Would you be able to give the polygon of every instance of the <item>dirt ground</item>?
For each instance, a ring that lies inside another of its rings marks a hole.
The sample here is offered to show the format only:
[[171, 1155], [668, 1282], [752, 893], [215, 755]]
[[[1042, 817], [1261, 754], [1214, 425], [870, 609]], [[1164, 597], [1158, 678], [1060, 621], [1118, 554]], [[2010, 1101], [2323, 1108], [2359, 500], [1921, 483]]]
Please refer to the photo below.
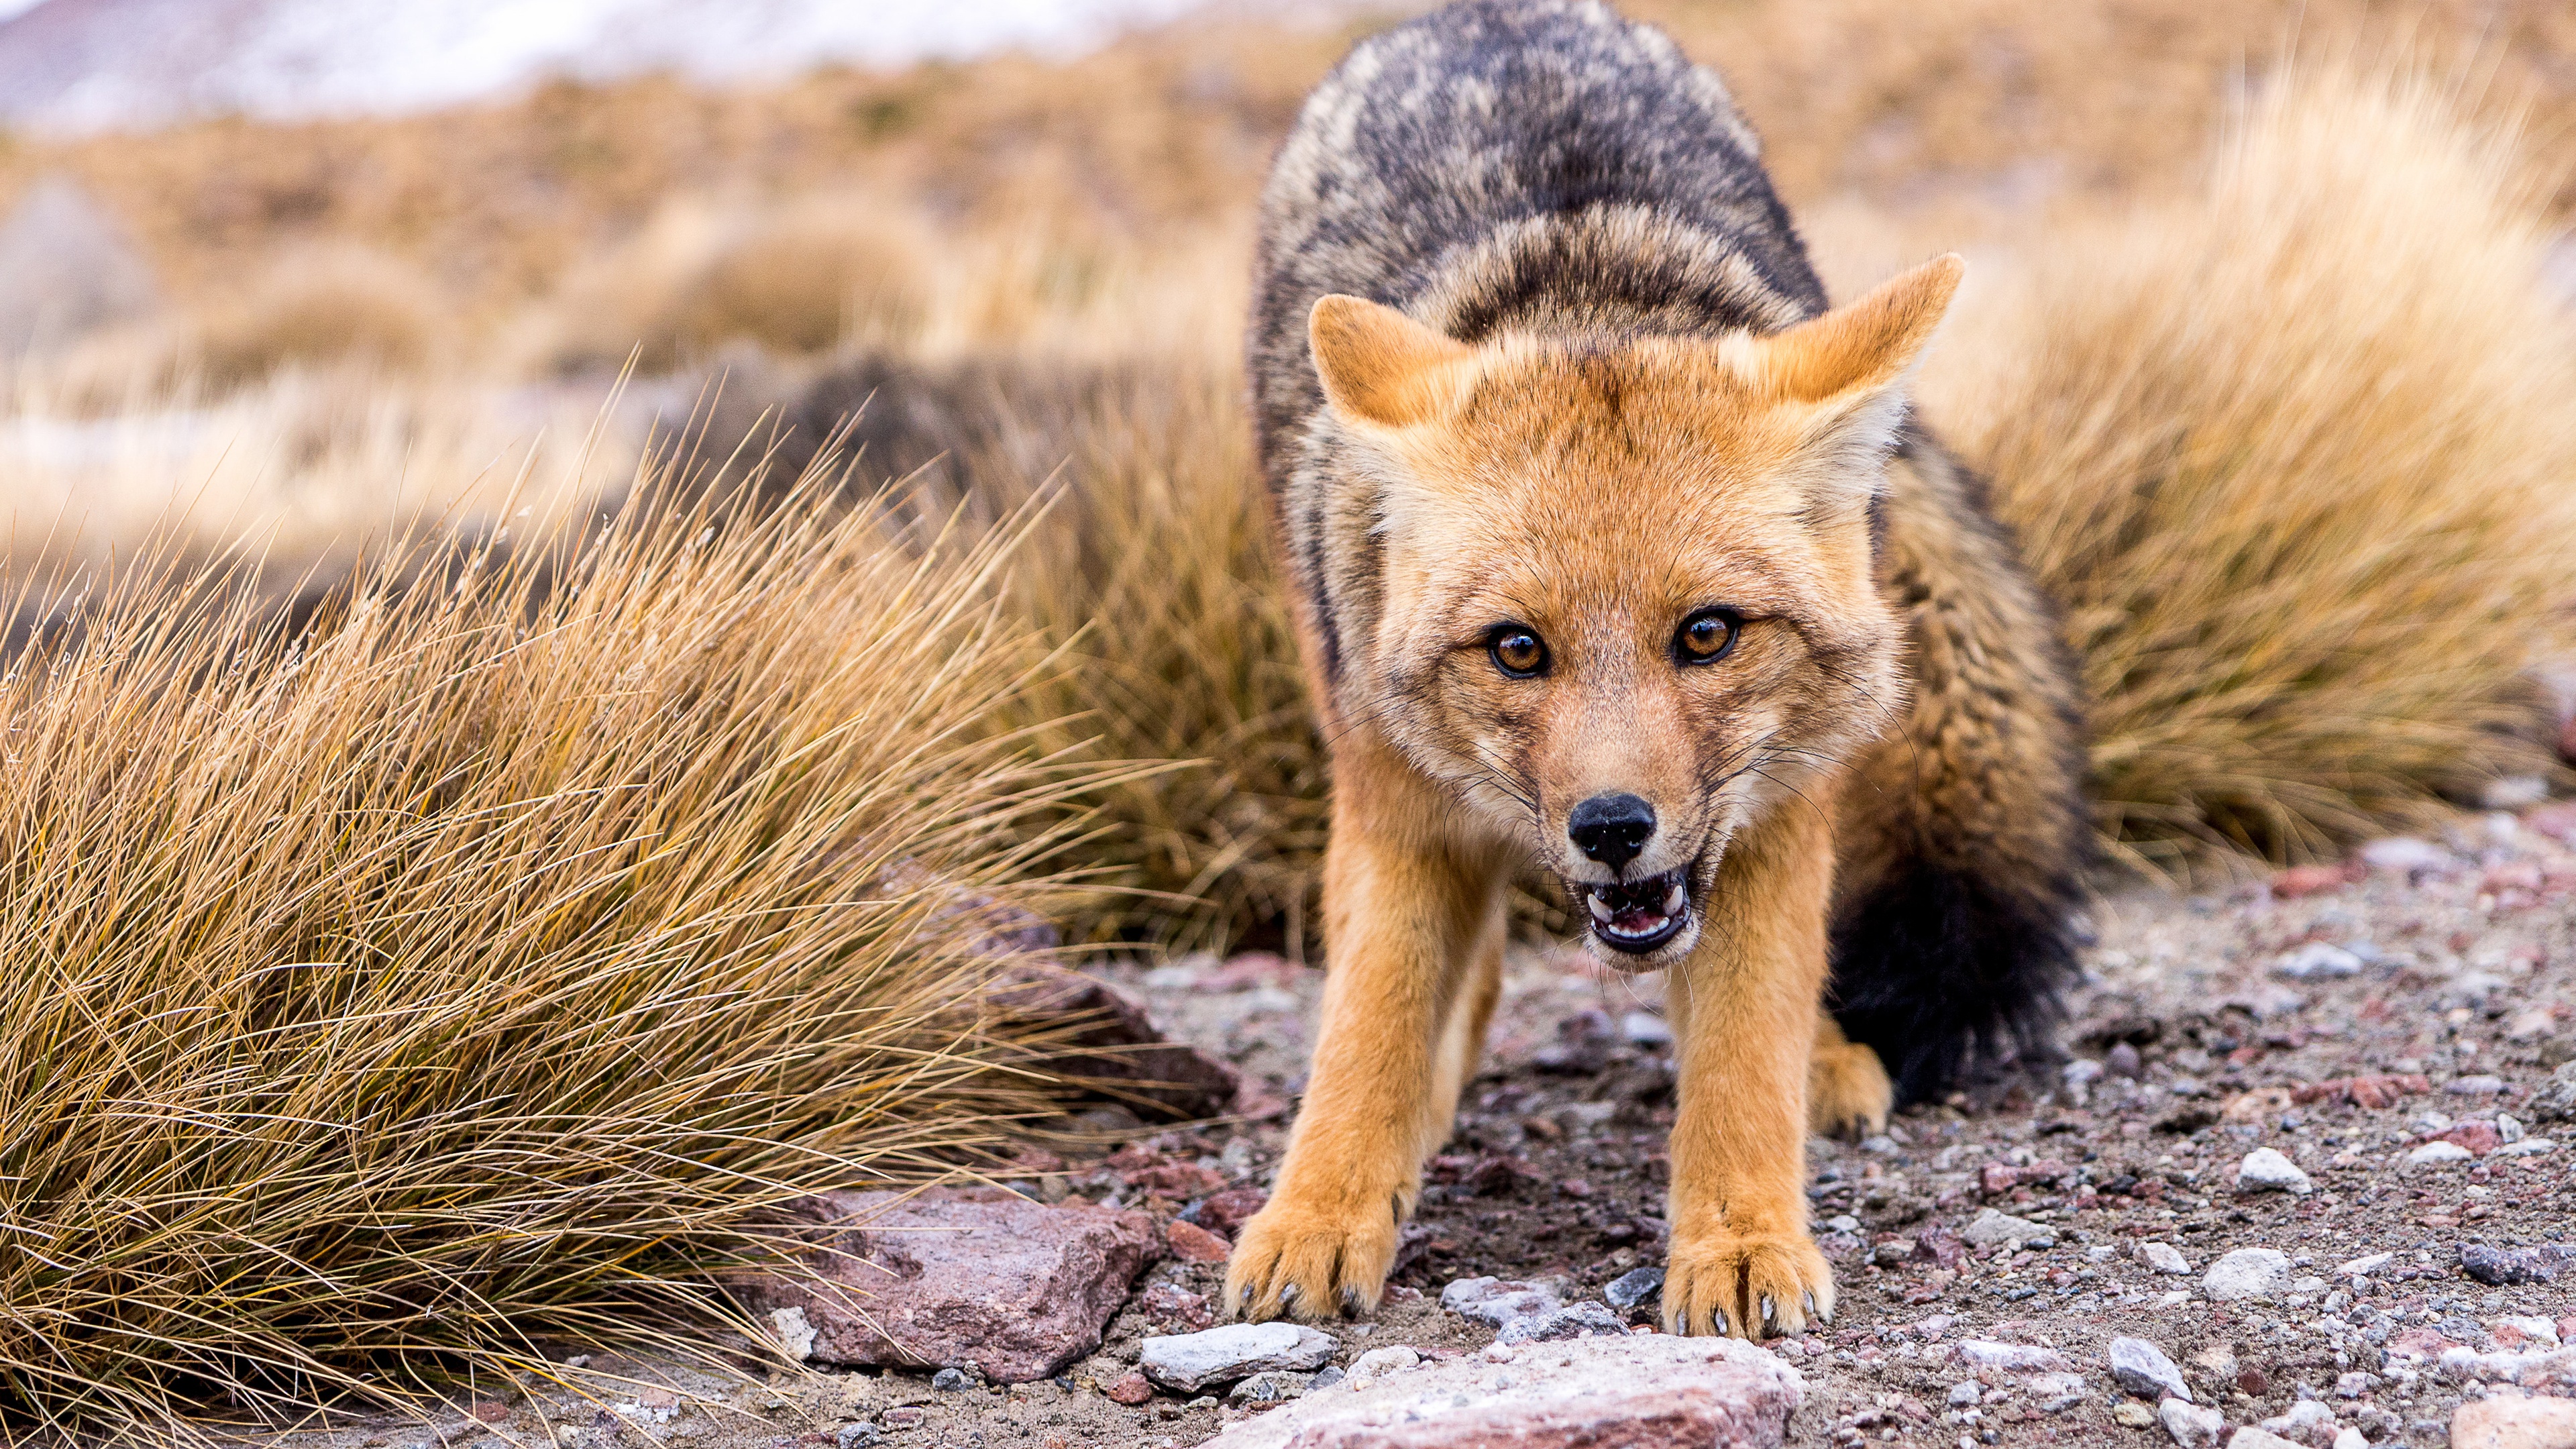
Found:
[[[2489, 1287], [2464, 1272], [2460, 1250], [2576, 1241], [2576, 1124], [2515, 1117], [2576, 1042], [2576, 855], [2546, 829], [2576, 834], [2576, 811], [2467, 816], [2446, 840], [2372, 847], [2385, 868], [2303, 872], [2221, 896], [2179, 897], [2141, 889], [2098, 900], [2063, 1063], [1995, 1104], [1916, 1107], [1870, 1142], [1813, 1144], [1811, 1193], [1820, 1240], [1835, 1260], [1843, 1306], [1831, 1329], [1776, 1348], [1803, 1372], [1810, 1396], [1791, 1426], [1793, 1445], [2169, 1445], [2111, 1383], [2103, 1347], [2117, 1333], [2158, 1343], [2230, 1425], [2257, 1423], [2314, 1398], [2301, 1439], [2357, 1428], [2373, 1443], [2444, 1444], [2451, 1410], [2481, 1387], [2438, 1364], [2446, 1346], [2490, 1352], [2576, 1334], [2576, 1260], [2550, 1280]], [[1516, 951], [1490, 1052], [1452, 1142], [1437, 1160], [1387, 1306], [1368, 1321], [1332, 1324], [1344, 1361], [1387, 1344], [1438, 1354], [1477, 1351], [1493, 1334], [1437, 1306], [1443, 1284], [1475, 1275], [1558, 1279], [1572, 1301], [1659, 1257], [1673, 1074], [1655, 979], [1605, 978], [1569, 949]], [[1145, 1334], [1206, 1326], [1223, 1268], [1168, 1260], [1148, 1271], [1098, 1352], [1050, 1383], [939, 1389], [926, 1374], [827, 1374], [746, 1388], [661, 1365], [592, 1361], [594, 1402], [551, 1391], [445, 1420], [329, 1436], [340, 1445], [687, 1443], [702, 1446], [1187, 1446], [1256, 1410], [1209, 1397], [1111, 1401]], [[1286, 1100], [1299, 1084], [1321, 975], [1254, 955], [1119, 969], [1172, 1032], [1225, 1054]], [[1267, 1185], [1285, 1132], [1285, 1113], [1254, 1123], [1154, 1134], [1030, 1191], [1207, 1218], [1209, 1192]], [[2211, 1302], [2201, 1278], [2222, 1253], [2272, 1248], [2292, 1259], [2289, 1291], [2266, 1301]], [[1987, 1370], [1957, 1356], [1963, 1339], [2053, 1348], [2082, 1382]], [[2310, 1193], [2234, 1191], [2238, 1163], [2259, 1147], [2277, 1148], [2314, 1179]], [[1988, 1252], [1956, 1237], [1989, 1207], [2042, 1226], [2046, 1238]], [[2446, 1130], [2479, 1156], [2410, 1166], [2410, 1152]], [[2188, 1272], [2158, 1272], [2146, 1245], [2178, 1250]], [[2338, 1266], [2385, 1253], [2358, 1279]]]

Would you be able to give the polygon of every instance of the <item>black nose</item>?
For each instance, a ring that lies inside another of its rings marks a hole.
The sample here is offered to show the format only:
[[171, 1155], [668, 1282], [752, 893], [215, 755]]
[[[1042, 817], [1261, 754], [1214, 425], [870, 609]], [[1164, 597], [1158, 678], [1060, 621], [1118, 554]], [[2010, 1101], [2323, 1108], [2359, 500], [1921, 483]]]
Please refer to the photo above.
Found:
[[1653, 806], [1633, 794], [1620, 793], [1592, 797], [1575, 807], [1568, 821], [1568, 837], [1586, 857], [1618, 871], [1641, 852], [1657, 826]]

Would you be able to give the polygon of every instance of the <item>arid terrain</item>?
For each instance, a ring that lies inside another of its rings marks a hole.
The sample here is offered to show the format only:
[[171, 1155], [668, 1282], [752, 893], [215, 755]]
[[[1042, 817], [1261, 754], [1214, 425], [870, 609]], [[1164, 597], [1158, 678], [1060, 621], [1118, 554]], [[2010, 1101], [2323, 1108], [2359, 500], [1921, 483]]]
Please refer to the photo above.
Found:
[[[1257, 188], [1305, 92], [1352, 42], [1421, 5], [1220, 6], [1090, 49], [746, 79], [626, 66], [467, 97], [0, 138], [0, 1443], [182, 1445], [249, 1431], [304, 1449], [645, 1445], [1104, 1449], [1249, 1440], [1411, 1383], [1515, 1405], [1571, 1354], [1652, 1341], [1674, 1075], [1656, 979], [1606, 976], [1554, 940], [1544, 886], [1517, 901], [1506, 1005], [1379, 1311], [1283, 1341], [1281, 1367], [1174, 1370], [1172, 1341], [1214, 1328], [1227, 1240], [1265, 1195], [1296, 1107], [1323, 973], [1316, 890], [1330, 776], [1257, 486], [1239, 356]], [[1728, 77], [1834, 297], [1956, 248], [1970, 277], [1917, 384], [1921, 415], [1980, 470], [2083, 671], [2101, 874], [2059, 1058], [1811, 1154], [1815, 1224], [1843, 1291], [1832, 1327], [1725, 1363], [1800, 1398], [1788, 1444], [2021, 1445], [2529, 1445], [2452, 1434], [2461, 1405], [2526, 1391], [2576, 1402], [2576, 544], [2576, 8], [2549, 0], [1629, 1]], [[736, 1289], [834, 1193], [930, 1186], [920, 1202], [1088, 1237], [1059, 1280], [951, 1250], [939, 1310], [1072, 1355], [1008, 1384], [950, 1358], [862, 1368], [851, 1323]], [[1110, 983], [1240, 1096], [1187, 1122], [1066, 1063], [1061, 965]], [[57, 82], [135, 0], [53, 0], [60, 51], [0, 63]], [[221, 29], [175, 33], [120, 85], [216, 64]]]
[[[2181, 897], [2141, 885], [2101, 898], [2061, 1062], [1995, 1101], [1912, 1108], [1870, 1141], [1813, 1143], [1811, 1200], [1843, 1297], [1831, 1329], [1770, 1347], [1805, 1380], [1790, 1445], [2162, 1445], [2175, 1439], [2108, 1371], [2107, 1341], [2133, 1334], [2161, 1347], [2203, 1407], [2323, 1449], [2350, 1430], [2372, 1443], [2442, 1445], [2464, 1400], [2572, 1383], [2560, 1342], [2576, 1347], [2576, 1261], [2544, 1250], [2576, 1244], [2567, 1205], [2576, 1177], [2576, 1000], [2576, 810], [2466, 815], [2446, 837], [2375, 842], [2346, 866], [2308, 869], [2218, 895]], [[1659, 1261], [1672, 1072], [1656, 979], [1606, 978], [1575, 952], [1517, 951], [1489, 1059], [1432, 1180], [1383, 1309], [1326, 1327], [1344, 1372], [1362, 1353], [1402, 1346], [1432, 1360], [1488, 1353], [1494, 1330], [1440, 1306], [1447, 1284], [1485, 1276], [1541, 1282], [1576, 1303]], [[592, 1400], [552, 1390], [427, 1425], [389, 1423], [336, 1444], [542, 1443], [545, 1424], [590, 1431], [558, 1442], [702, 1445], [1192, 1445], [1268, 1408], [1210, 1393], [1114, 1402], [1147, 1336], [1206, 1327], [1215, 1311], [1222, 1264], [1171, 1257], [1144, 1272], [1098, 1353], [1037, 1384], [937, 1386], [928, 1370], [773, 1375], [765, 1392], [651, 1362], [590, 1361]], [[1121, 972], [1176, 1034], [1225, 1055], [1278, 1095], [1295, 1091], [1320, 977], [1285, 960], [1252, 954]], [[1277, 1161], [1285, 1115], [1135, 1138], [1021, 1192], [1138, 1207], [1173, 1222], [1238, 1219]], [[2283, 1270], [2242, 1299], [2214, 1296], [2211, 1269], [2244, 1249], [2284, 1254]], [[2237, 1180], [2247, 1156], [2265, 1148], [2294, 1162], [2306, 1185], [2260, 1190]], [[1651, 1324], [1652, 1293], [1623, 1317]]]

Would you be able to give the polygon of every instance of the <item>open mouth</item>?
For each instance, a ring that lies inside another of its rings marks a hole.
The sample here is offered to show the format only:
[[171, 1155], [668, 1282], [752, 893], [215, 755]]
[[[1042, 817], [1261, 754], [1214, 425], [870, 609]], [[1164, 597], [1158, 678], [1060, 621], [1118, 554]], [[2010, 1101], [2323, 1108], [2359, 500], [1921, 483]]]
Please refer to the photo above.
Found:
[[1631, 954], [1647, 954], [1673, 938], [1687, 924], [1689, 904], [1682, 868], [1652, 876], [1621, 883], [1577, 883], [1590, 917], [1595, 936], [1612, 949]]

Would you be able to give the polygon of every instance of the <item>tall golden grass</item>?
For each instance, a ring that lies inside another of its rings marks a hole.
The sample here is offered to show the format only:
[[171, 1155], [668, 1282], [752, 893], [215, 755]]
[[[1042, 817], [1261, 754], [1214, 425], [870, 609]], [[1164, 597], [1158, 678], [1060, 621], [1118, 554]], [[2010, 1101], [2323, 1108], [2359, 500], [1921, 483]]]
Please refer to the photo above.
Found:
[[101, 573], [15, 575], [18, 613], [52, 621], [0, 669], [0, 1252], [0, 1435], [49, 1429], [126, 1441], [200, 1438], [204, 1412], [276, 1422], [333, 1399], [406, 1402], [456, 1374], [546, 1373], [541, 1341], [625, 1342], [731, 1314], [716, 1277], [772, 1253], [779, 1205], [817, 1189], [915, 1180], [955, 1169], [1050, 1101], [1042, 1028], [986, 1009], [991, 923], [972, 903], [1023, 898], [1046, 832], [1026, 823], [1086, 780], [988, 722], [1025, 706], [1027, 640], [997, 600], [1012, 534], [890, 551], [875, 509], [781, 510], [755, 526], [637, 505], [469, 545], [429, 537], [391, 546], [302, 628], [289, 628], [229, 566], [145, 558]]
[[2456, 93], [2410, 74], [2322, 60], [2275, 80], [2225, 139], [2205, 193], [2051, 237], [1930, 373], [1936, 419], [1960, 426], [2037, 573], [2064, 605], [2095, 708], [2094, 774], [2103, 832], [2134, 860], [2167, 864], [2213, 844], [2294, 860], [2425, 816], [2498, 776], [2555, 774], [2555, 725], [2530, 676], [2535, 664], [2576, 650], [2576, 317], [2542, 285], [2553, 237], [2539, 181], [2511, 131], [2467, 121]]

